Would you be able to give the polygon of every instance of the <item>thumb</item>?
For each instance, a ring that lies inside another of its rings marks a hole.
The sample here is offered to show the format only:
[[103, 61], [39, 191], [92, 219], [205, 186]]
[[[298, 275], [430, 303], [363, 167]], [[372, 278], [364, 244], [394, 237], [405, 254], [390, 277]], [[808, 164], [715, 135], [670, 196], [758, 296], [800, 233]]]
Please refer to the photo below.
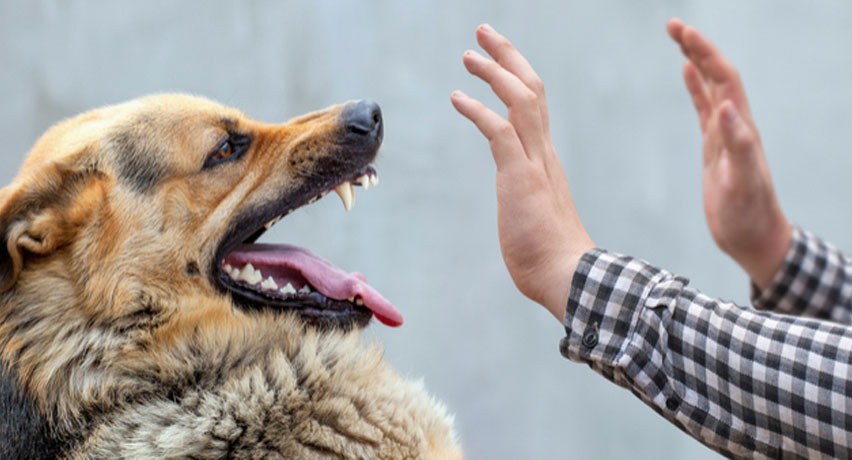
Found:
[[724, 144], [727, 150], [732, 153], [732, 161], [738, 161], [747, 160], [757, 148], [758, 139], [753, 127], [747, 123], [739, 113], [732, 101], [727, 100], [722, 103], [719, 116], [720, 127]]

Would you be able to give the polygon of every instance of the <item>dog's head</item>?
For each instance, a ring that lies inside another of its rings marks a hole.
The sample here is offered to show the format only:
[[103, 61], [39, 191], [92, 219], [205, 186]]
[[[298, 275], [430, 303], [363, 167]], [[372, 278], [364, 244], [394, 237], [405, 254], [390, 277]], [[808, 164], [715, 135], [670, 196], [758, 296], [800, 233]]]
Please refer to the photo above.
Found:
[[54, 126], [36, 143], [14, 183], [0, 191], [0, 292], [5, 296], [76, 296], [75, 306], [89, 311], [75, 313], [91, 317], [91, 323], [119, 324], [153, 315], [187, 313], [160, 310], [174, 304], [186, 308], [187, 302], [169, 302], [177, 297], [217, 298], [225, 302], [197, 302], [192, 308], [217, 308], [215, 316], [259, 311], [296, 312], [306, 324], [346, 328], [365, 325], [373, 315], [388, 325], [400, 325], [401, 315], [357, 274], [348, 274], [310, 252], [290, 245], [251, 244], [282, 216], [335, 190], [350, 209], [355, 185], [367, 188], [378, 180], [372, 166], [382, 139], [383, 123], [378, 105], [365, 101], [336, 106], [274, 125], [253, 121], [240, 112], [200, 98], [182, 95], [158, 95], [88, 112]]

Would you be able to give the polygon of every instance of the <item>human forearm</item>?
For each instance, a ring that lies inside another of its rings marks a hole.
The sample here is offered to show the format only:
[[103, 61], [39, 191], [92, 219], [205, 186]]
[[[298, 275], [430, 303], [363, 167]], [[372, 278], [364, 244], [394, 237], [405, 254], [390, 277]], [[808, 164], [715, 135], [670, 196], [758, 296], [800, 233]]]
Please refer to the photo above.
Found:
[[852, 426], [845, 424], [845, 388], [852, 386], [852, 329], [831, 323], [759, 312], [710, 298], [687, 286], [689, 281], [636, 259], [595, 249], [582, 258], [574, 278], [565, 319], [567, 335], [560, 346], [565, 357], [585, 363], [615, 383], [628, 388], [673, 423], [703, 443], [725, 455], [740, 458], [812, 457], [815, 453], [843, 457], [852, 453]]

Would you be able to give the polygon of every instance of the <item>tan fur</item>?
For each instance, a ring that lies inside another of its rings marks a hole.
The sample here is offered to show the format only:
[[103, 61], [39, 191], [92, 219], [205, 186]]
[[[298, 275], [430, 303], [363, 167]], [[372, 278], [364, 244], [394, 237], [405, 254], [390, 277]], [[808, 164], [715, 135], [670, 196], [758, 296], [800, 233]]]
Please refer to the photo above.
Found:
[[[324, 155], [333, 155], [341, 105], [278, 125], [255, 122], [239, 112], [204, 99], [181, 95], [158, 95], [96, 110], [57, 124], [36, 143], [15, 181], [0, 191], [0, 234], [5, 237], [0, 253], [0, 354], [20, 386], [59, 436], [73, 440], [64, 454], [69, 458], [303, 458], [462, 458], [446, 411], [426, 394], [421, 384], [405, 381], [383, 362], [380, 347], [361, 343], [357, 332], [315, 331], [292, 314], [242, 311], [206, 277], [228, 224], [241, 212], [299, 188]], [[232, 128], [252, 134], [252, 148], [240, 162], [201, 172], [204, 161]]]

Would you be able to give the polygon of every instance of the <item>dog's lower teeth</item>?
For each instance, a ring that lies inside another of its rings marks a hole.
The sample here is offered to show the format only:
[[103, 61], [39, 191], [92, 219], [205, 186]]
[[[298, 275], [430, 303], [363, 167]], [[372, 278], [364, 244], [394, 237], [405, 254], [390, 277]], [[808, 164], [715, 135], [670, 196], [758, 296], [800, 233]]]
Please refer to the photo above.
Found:
[[278, 291], [282, 293], [283, 294], [296, 294], [297, 291], [295, 289], [292, 285], [292, 284], [288, 282], [286, 286], [285, 286]]
[[261, 287], [265, 290], [274, 291], [279, 289], [278, 285], [277, 284], [271, 276], [261, 283]]
[[364, 305], [363, 301], [360, 297], [355, 300], [355, 304], [359, 306], [363, 306]]
[[252, 285], [260, 283], [264, 279], [261, 271], [257, 270], [249, 263], [241, 269], [237, 269], [238, 273], [236, 276], [232, 276], [235, 280], [239, 281], [241, 280], [247, 283]]
[[311, 289], [307, 284], [300, 288], [298, 292], [301, 294], [308, 294], [313, 291]]

